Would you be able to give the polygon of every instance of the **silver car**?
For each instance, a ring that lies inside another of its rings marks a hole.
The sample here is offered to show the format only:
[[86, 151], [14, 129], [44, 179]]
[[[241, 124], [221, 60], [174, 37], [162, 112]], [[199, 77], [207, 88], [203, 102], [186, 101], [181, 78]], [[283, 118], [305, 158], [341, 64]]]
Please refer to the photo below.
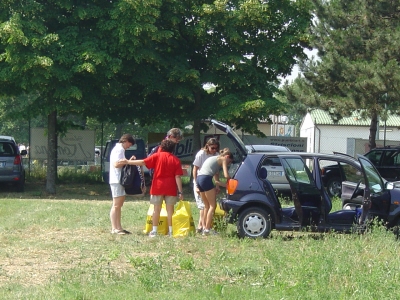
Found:
[[25, 171], [23, 165], [22, 156], [28, 154], [26, 150], [19, 151], [18, 147], [13, 137], [7, 136], [0, 136], [0, 183], [10, 183], [15, 186], [18, 192], [23, 192], [25, 183]]

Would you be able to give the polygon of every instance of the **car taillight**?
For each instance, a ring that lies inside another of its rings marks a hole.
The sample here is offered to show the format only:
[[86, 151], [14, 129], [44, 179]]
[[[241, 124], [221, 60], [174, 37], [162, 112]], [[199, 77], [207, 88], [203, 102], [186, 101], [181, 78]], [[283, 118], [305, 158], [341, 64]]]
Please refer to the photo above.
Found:
[[14, 160], [14, 165], [20, 165], [21, 163], [21, 156], [19, 155], [17, 155]]
[[229, 179], [226, 186], [227, 188], [227, 193], [230, 195], [234, 194], [238, 185], [238, 180], [234, 179]]

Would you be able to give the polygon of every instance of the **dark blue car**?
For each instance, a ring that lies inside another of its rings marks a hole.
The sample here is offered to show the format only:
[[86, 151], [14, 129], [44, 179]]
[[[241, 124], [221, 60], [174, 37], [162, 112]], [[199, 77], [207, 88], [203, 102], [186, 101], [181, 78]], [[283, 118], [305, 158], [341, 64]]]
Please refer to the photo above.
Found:
[[[237, 224], [238, 233], [240, 237], [268, 237], [272, 229], [290, 231], [306, 228], [312, 231], [324, 232], [333, 230], [337, 232], [351, 232], [364, 230], [366, 222], [376, 217], [384, 221], [388, 227], [400, 226], [400, 189], [394, 188], [395, 184], [382, 178], [372, 163], [365, 157], [359, 156], [358, 160], [347, 155], [335, 153], [331, 154], [289, 152], [265, 153], [248, 153], [242, 141], [230, 126], [215, 120], [210, 121], [219, 129], [225, 132], [232, 141], [236, 148], [235, 157], [236, 162], [231, 168], [231, 178], [227, 185], [227, 191], [221, 202], [222, 208], [228, 213], [230, 222]], [[284, 169], [286, 177], [290, 185], [292, 206], [282, 207], [279, 197], [268, 180], [268, 173], [264, 163], [271, 157], [278, 157]], [[343, 208], [332, 212], [332, 199], [328, 194], [324, 185], [322, 169], [325, 165], [338, 164], [345, 173], [343, 177], [341, 197]]]

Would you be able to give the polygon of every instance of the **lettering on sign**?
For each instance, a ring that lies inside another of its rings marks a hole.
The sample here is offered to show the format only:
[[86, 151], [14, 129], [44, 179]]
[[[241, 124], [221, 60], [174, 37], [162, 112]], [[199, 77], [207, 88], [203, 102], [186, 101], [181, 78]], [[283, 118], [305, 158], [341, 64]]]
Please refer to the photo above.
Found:
[[[69, 130], [64, 137], [59, 136], [57, 143], [57, 158], [61, 160], [78, 160], [87, 161], [94, 160], [95, 136], [95, 131], [91, 130]], [[31, 140], [30, 155], [32, 159], [47, 159], [48, 151], [48, 144], [47, 137], [45, 134], [45, 129], [41, 128], [31, 128]]]

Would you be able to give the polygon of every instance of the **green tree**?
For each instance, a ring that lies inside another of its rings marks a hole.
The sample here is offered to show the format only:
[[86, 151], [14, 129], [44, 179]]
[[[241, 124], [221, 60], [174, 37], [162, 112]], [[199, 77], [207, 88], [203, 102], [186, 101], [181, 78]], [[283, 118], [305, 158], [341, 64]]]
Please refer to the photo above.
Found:
[[[132, 66], [131, 60], [139, 62], [140, 66], [125, 73], [132, 78], [124, 104], [131, 100], [132, 110], [125, 111], [142, 125], [168, 120], [171, 125], [179, 126], [186, 120], [192, 120], [195, 137], [194, 150], [200, 147], [199, 131], [206, 125], [201, 121], [211, 117], [226, 121], [250, 133], [261, 133], [256, 129], [259, 118], [267, 119], [270, 114], [278, 114], [286, 108], [275, 97], [279, 84], [279, 77], [287, 75], [295, 61], [295, 57], [304, 55], [301, 48], [308, 42], [305, 32], [309, 25], [310, 19], [308, 1], [273, 0], [268, 2], [248, 0], [221, 1], [187, 0], [181, 1], [171, 0], [169, 1], [153, 1], [154, 18], [150, 18], [146, 28], [152, 26], [153, 33], [143, 41], [143, 51], [131, 52], [133, 41], [139, 34], [143, 35], [143, 29], [137, 21], [143, 9], [141, 1], [120, 3], [119, 10], [115, 10], [113, 16], [120, 22], [110, 24], [109, 28], [113, 35], [118, 36], [120, 43], [118, 51], [131, 54], [126, 56], [123, 65]], [[205, 91], [204, 85], [212, 86], [215, 92]]]
[[[211, 116], [232, 123], [248, 132], [257, 132], [258, 119], [283, 110], [282, 104], [274, 98], [280, 77], [288, 74], [297, 56], [302, 56], [302, 46], [308, 42], [304, 32], [310, 20], [307, 0], [274, 0], [266, 2], [250, 0], [232, 1], [161, 1], [110, 1], [100, 2], [92, 0], [81, 3], [71, 0], [53, 0], [44, 2], [32, 0], [19, 1], [3, 0], [0, 4], [0, 94], [15, 96], [24, 94], [31, 95], [19, 104], [21, 117], [27, 119], [39, 115], [47, 117], [49, 153], [46, 191], [55, 194], [57, 135], [74, 125], [72, 116], [93, 118], [101, 122], [120, 124], [127, 122], [143, 125], [168, 123], [172, 126], [181, 126], [186, 119], [194, 122], [194, 132], [199, 135], [202, 120]], [[205, 83], [215, 86], [215, 92], [211, 93], [204, 90]], [[4, 105], [11, 107], [17, 104], [14, 96]], [[195, 142], [195, 149], [200, 147], [198, 137]]]
[[313, 0], [315, 7], [315, 20], [311, 28], [310, 45], [318, 50], [318, 56], [310, 60], [304, 60], [300, 62], [300, 69], [305, 77], [296, 79], [292, 85], [286, 85], [284, 89], [289, 101], [300, 101], [311, 107], [320, 107], [339, 117], [347, 115], [353, 111], [358, 110], [371, 119], [369, 142], [371, 149], [376, 146], [375, 139], [377, 127], [378, 115], [384, 116], [387, 108], [393, 113], [397, 113], [399, 106], [400, 74], [399, 70], [400, 44], [400, 14], [397, 1], [379, 0], [358, 0], [354, 1], [336, 0], [331, 1], [319, 0]]
[[[73, 1], [36, 1], [32, 0], [20, 1], [5, 0], [0, 2], [0, 94], [13, 96], [2, 102], [5, 107], [19, 107], [18, 111], [14, 109], [19, 118], [27, 120], [37, 116], [43, 116], [47, 119], [48, 133], [48, 165], [46, 187], [47, 193], [55, 193], [55, 182], [57, 175], [56, 159], [57, 149], [57, 135], [65, 130], [71, 125], [68, 118], [62, 119], [63, 116], [78, 115], [88, 107], [96, 105], [97, 95], [101, 94], [101, 89], [98, 84], [101, 78], [108, 78], [118, 67], [119, 60], [107, 55], [104, 38], [101, 31], [97, 29], [102, 18], [108, 18], [109, 10], [113, 7], [113, 2], [86, 1], [80, 5]], [[30, 95], [22, 101], [18, 96], [23, 94]], [[103, 81], [102, 86], [107, 84]]]

